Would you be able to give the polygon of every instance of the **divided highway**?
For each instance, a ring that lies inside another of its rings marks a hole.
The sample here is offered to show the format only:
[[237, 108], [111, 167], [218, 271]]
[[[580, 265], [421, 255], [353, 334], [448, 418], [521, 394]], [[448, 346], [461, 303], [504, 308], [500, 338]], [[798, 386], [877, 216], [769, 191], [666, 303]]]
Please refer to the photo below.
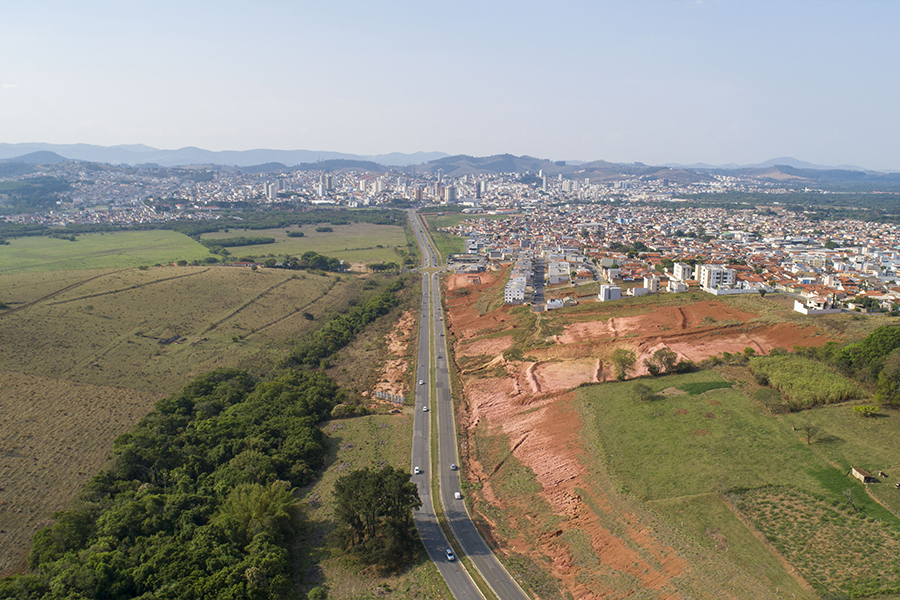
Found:
[[[424, 506], [415, 514], [415, 521], [426, 548], [457, 600], [483, 597], [458, 560], [449, 561], [445, 551], [450, 546], [434, 515], [431, 485], [430, 435], [431, 413], [435, 412], [438, 447], [437, 475], [439, 479], [440, 499], [450, 529], [465, 554], [472, 560], [482, 577], [500, 600], [528, 600], [529, 596], [516, 583], [489, 548], [471, 521], [460, 493], [460, 472], [452, 467], [459, 464], [455, 423], [450, 387], [447, 348], [438, 277], [436, 273], [422, 273], [422, 317], [420, 322], [414, 431], [412, 458], [413, 471], [417, 466], [422, 473], [413, 474]], [[424, 259], [424, 267], [439, 267], [438, 255], [416, 214], [410, 211], [410, 222], [416, 234]]]

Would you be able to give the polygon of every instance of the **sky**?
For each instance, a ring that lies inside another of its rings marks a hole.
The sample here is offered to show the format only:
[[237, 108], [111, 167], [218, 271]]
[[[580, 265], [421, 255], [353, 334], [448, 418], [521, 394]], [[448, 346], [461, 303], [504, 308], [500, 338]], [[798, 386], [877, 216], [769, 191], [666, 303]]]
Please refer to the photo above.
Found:
[[507, 153], [559, 160], [607, 160], [612, 162], [750, 164], [785, 156], [823, 165], [855, 165], [877, 170], [900, 170], [900, 45], [897, 41], [900, 2], [892, 0], [580, 0], [324, 0], [313, 2], [298, 0], [79, 0], [0, 0], [0, 143], [144, 144], [169, 150], [192, 145], [210, 150], [299, 149], [367, 154], [432, 151], [479, 156]]

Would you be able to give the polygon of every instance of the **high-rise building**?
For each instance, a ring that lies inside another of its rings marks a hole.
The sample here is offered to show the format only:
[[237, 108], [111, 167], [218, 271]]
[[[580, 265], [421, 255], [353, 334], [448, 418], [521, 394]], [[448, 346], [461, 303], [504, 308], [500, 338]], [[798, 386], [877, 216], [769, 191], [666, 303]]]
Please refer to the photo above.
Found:
[[444, 189], [444, 201], [448, 203], [453, 203], [457, 201], [457, 188], [451, 184]]

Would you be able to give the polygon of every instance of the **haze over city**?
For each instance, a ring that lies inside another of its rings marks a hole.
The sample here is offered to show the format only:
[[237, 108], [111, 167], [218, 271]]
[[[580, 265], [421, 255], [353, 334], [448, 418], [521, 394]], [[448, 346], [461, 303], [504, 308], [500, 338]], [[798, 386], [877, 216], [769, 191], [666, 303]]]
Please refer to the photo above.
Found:
[[821, 165], [855, 165], [876, 170], [900, 170], [896, 147], [900, 121], [894, 106], [900, 85], [893, 75], [900, 53], [894, 39], [900, 4], [893, 2], [775, 2], [756, 1], [525, 2], [210, 2], [2, 2], [0, 52], [7, 58], [0, 72], [0, 143], [145, 144], [160, 148], [202, 147], [210, 150], [303, 149], [368, 154], [427, 151], [486, 155], [510, 152], [558, 160], [607, 160], [616, 162], [750, 164], [785, 155]]

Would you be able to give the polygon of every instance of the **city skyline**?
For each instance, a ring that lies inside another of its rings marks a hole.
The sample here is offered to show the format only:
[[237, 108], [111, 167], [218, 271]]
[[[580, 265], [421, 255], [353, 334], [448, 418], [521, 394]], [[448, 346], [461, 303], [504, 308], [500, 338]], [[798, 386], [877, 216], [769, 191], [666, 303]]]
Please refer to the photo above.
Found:
[[900, 4], [887, 2], [709, 2], [663, 1], [575, 3], [457, 3], [347, 2], [301, 5], [281, 1], [135, 5], [102, 1], [70, 6], [62, 2], [2, 3], [6, 17], [0, 25], [0, 50], [10, 59], [0, 70], [0, 143], [141, 144], [170, 149], [194, 146], [216, 151], [264, 148], [320, 150], [358, 154], [429, 151], [479, 156], [508, 153], [564, 160], [665, 163], [754, 164], [782, 155], [822, 165], [852, 164], [875, 170], [900, 170], [894, 142], [900, 132], [900, 120], [891, 109], [900, 84], [890, 76], [899, 54], [890, 28], [900, 14]]

